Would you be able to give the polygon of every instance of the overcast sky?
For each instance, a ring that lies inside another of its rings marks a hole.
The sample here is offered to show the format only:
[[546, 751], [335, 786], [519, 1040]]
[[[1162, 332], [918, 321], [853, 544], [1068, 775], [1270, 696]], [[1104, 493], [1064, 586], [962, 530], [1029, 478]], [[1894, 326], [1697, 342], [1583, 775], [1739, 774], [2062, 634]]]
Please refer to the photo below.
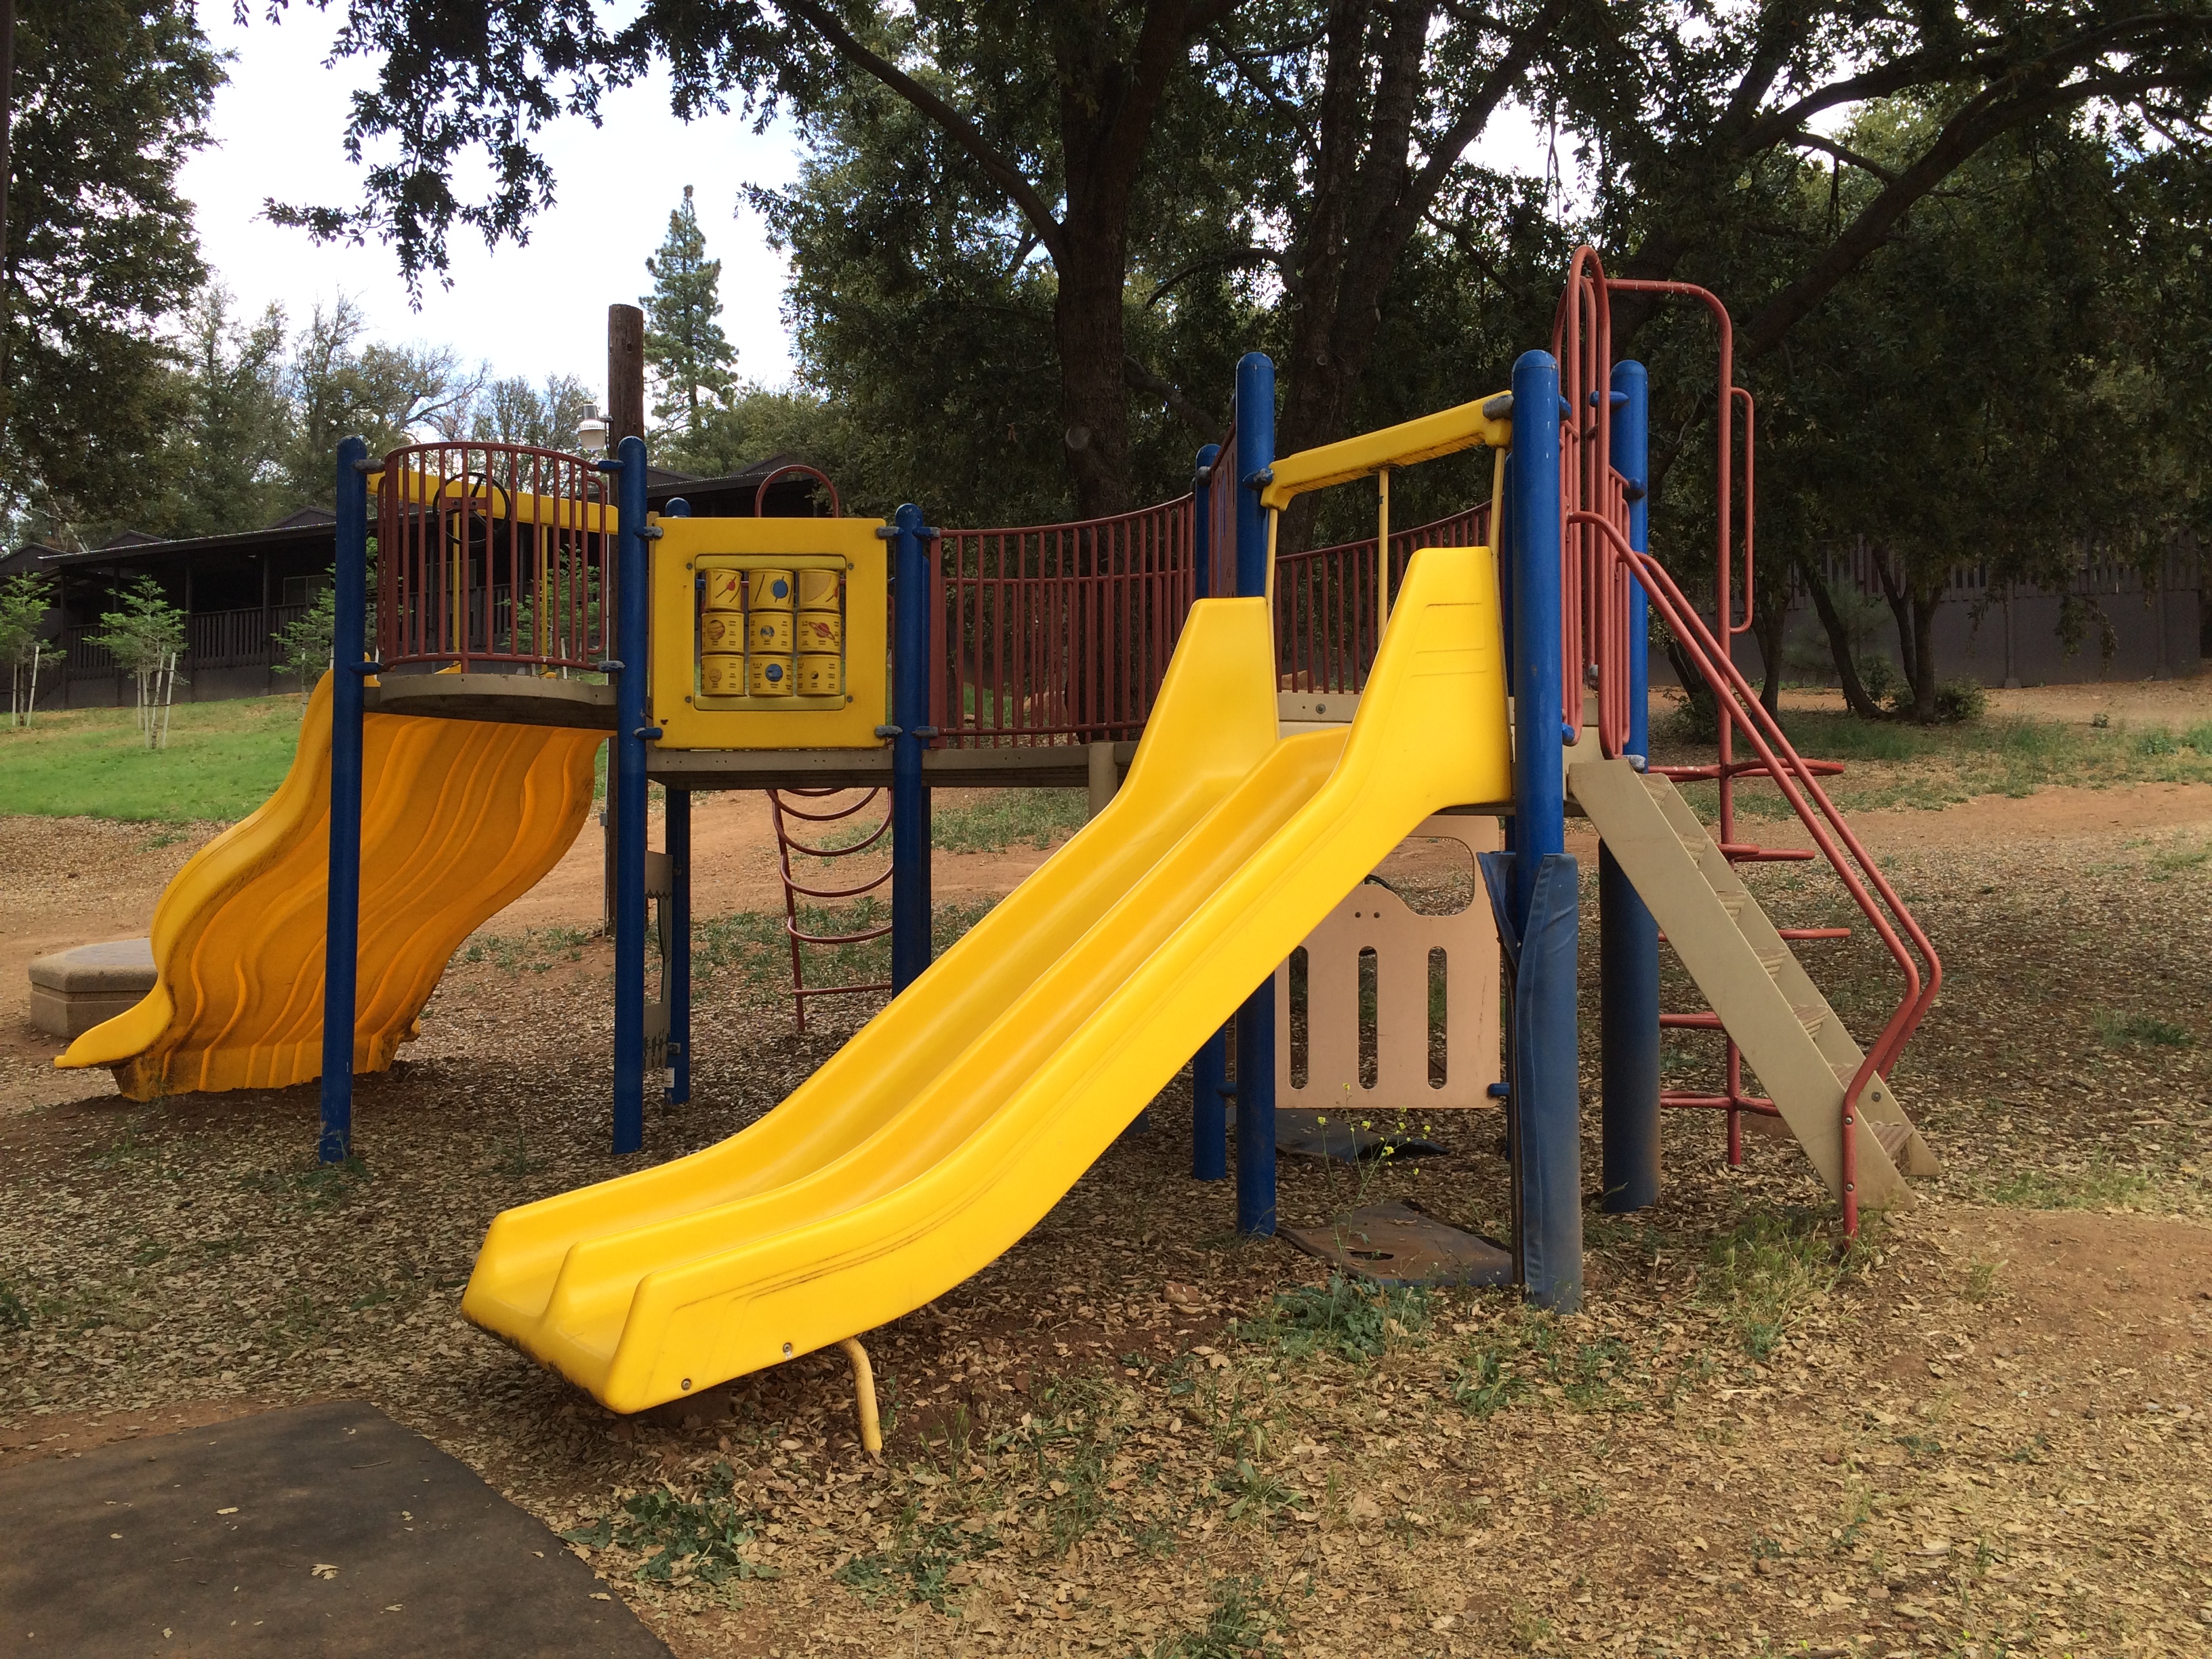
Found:
[[281, 24], [234, 25], [230, 0], [198, 0], [200, 24], [217, 46], [235, 54], [215, 105], [212, 146], [186, 163], [181, 179], [209, 263], [250, 313], [277, 301], [296, 324], [341, 290], [362, 301], [380, 337], [449, 343], [503, 374], [572, 374], [604, 392], [605, 307], [635, 301], [649, 284], [642, 260], [658, 246], [685, 183], [693, 185], [710, 254], [723, 260], [724, 323], [744, 377], [774, 384], [789, 376], [788, 342], [778, 312], [787, 271], [757, 216], [738, 210], [742, 185], [787, 183], [797, 173], [793, 143], [780, 131], [757, 137], [735, 114], [684, 125], [669, 113], [665, 82], [633, 88], [605, 100], [599, 129], [579, 118], [548, 129], [544, 148], [556, 175], [557, 205], [535, 221], [528, 246], [489, 252], [474, 233], [456, 234], [450, 288], [426, 285], [419, 311], [412, 311], [394, 254], [386, 246], [315, 247], [302, 232], [276, 228], [261, 217], [264, 200], [343, 205], [352, 199], [362, 171], [349, 163], [341, 147], [349, 93], [368, 79], [360, 62], [324, 67], [343, 8], [326, 13], [295, 4]]
[[[488, 252], [473, 232], [455, 234], [450, 288], [428, 284], [415, 311], [387, 246], [317, 247], [301, 232], [274, 227], [261, 217], [264, 199], [331, 206], [349, 203], [361, 179], [341, 148], [349, 93], [368, 78], [359, 61], [324, 68], [341, 13], [295, 4], [280, 24], [234, 25], [230, 0], [198, 0], [200, 22], [217, 47], [234, 54], [214, 106], [214, 144], [185, 164], [180, 187], [194, 204], [204, 256], [249, 315], [272, 301], [283, 304], [295, 327], [342, 290], [363, 304], [377, 337], [447, 343], [501, 374], [572, 374], [604, 395], [605, 307], [637, 299], [648, 285], [642, 261], [659, 244], [684, 185], [693, 185], [710, 255], [722, 259], [723, 319], [744, 378], [775, 386], [788, 380], [792, 363], [780, 308], [787, 270], [756, 216], [738, 205], [744, 184], [783, 185], [797, 176], [796, 149], [785, 130], [758, 136], [736, 114], [684, 125], [671, 115], [662, 78], [606, 98], [600, 128], [575, 118], [548, 129], [542, 145], [556, 176], [557, 204], [534, 221], [528, 245]], [[1543, 131], [1518, 110], [1501, 111], [1474, 154], [1489, 164], [1540, 173], [1547, 149]]]

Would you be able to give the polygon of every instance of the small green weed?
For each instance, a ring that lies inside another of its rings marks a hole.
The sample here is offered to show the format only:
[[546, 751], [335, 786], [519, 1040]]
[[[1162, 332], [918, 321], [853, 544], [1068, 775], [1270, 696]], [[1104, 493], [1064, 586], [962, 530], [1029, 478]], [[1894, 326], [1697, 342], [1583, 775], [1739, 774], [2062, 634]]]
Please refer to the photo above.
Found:
[[1257, 1579], [1226, 1577], [1217, 1582], [1212, 1593], [1212, 1607], [1203, 1627], [1161, 1639], [1153, 1648], [1149, 1659], [1276, 1659], [1283, 1651], [1275, 1633], [1277, 1618]]
[[1978, 1305], [1988, 1303], [1995, 1297], [1997, 1270], [1996, 1264], [1976, 1261], [1970, 1266], [1966, 1283], [1960, 1292], [1964, 1300]]
[[750, 1559], [744, 1552], [754, 1543], [762, 1517], [733, 1499], [734, 1472], [727, 1463], [716, 1464], [699, 1497], [687, 1499], [668, 1486], [636, 1494], [623, 1501], [619, 1514], [562, 1534], [563, 1539], [596, 1551], [615, 1547], [642, 1553], [645, 1558], [634, 1576], [646, 1582], [720, 1583], [728, 1581], [778, 1577], [775, 1567]]
[[2182, 744], [2173, 733], [2162, 726], [2151, 728], [2140, 733], [2136, 739], [2135, 752], [2145, 757], [2161, 757], [2179, 754]]
[[2119, 1168], [2106, 1160], [2080, 1169], [2058, 1170], [2024, 1169], [1995, 1187], [1990, 1193], [1991, 1200], [2002, 1205], [2039, 1209], [2133, 1209], [2143, 1207], [2153, 1189], [2150, 1177], [2140, 1172]]
[[1940, 1441], [1934, 1437], [1909, 1433], [1893, 1437], [1893, 1442], [1905, 1449], [1909, 1459], [1917, 1465], [1931, 1462], [1942, 1455], [1943, 1449]]
[[1778, 1215], [1765, 1212], [1750, 1215], [1711, 1246], [1699, 1284], [1700, 1299], [1729, 1311], [1745, 1354], [1755, 1361], [1765, 1361], [1779, 1345], [1792, 1322], [1834, 1288], [1850, 1269], [1851, 1256], [1840, 1256], [1820, 1218], [1806, 1211]]
[[1256, 1319], [1237, 1322], [1231, 1329], [1239, 1340], [1274, 1347], [1291, 1358], [1301, 1358], [1324, 1350], [1358, 1364], [1382, 1357], [1392, 1340], [1425, 1328], [1430, 1318], [1429, 1294], [1425, 1290], [1370, 1288], [1340, 1273], [1333, 1273], [1326, 1286], [1299, 1286], [1276, 1295], [1267, 1311]]
[[903, 1594], [907, 1599], [943, 1613], [952, 1589], [952, 1574], [963, 1564], [1000, 1547], [995, 1532], [988, 1526], [972, 1533], [954, 1523], [933, 1523], [919, 1528], [902, 1524], [900, 1540], [890, 1549], [856, 1555], [838, 1569], [835, 1577], [872, 1602], [890, 1594]]
[[1216, 1478], [1216, 1488], [1230, 1500], [1228, 1513], [1232, 1521], [1251, 1514], [1264, 1522], [1275, 1511], [1292, 1508], [1304, 1502], [1304, 1496], [1272, 1474], [1261, 1472], [1248, 1458], [1238, 1458], [1232, 1470]]
[[0, 1282], [0, 1332], [27, 1329], [32, 1321], [31, 1311], [20, 1295], [9, 1285]]
[[2110, 1048], [2134, 1045], [2168, 1048], [2189, 1047], [2192, 1039], [2188, 1029], [2156, 1016], [2114, 1011], [2098, 1011], [2092, 1018], [2101, 1041]]
[[1454, 1370], [1449, 1382], [1452, 1401], [1462, 1410], [1480, 1418], [1486, 1418], [1508, 1406], [1527, 1387], [1526, 1381], [1507, 1368], [1500, 1348], [1493, 1344], [1477, 1350], [1466, 1364]]

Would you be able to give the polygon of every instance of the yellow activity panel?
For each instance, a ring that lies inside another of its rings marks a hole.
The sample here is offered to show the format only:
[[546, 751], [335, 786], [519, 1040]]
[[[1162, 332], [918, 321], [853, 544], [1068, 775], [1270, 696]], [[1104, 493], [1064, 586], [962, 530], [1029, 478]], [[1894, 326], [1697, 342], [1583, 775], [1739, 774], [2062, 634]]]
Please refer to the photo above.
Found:
[[696, 750], [875, 747], [887, 713], [888, 545], [878, 534], [883, 521], [846, 519], [656, 517], [659, 535], [653, 544], [652, 711], [662, 748]]

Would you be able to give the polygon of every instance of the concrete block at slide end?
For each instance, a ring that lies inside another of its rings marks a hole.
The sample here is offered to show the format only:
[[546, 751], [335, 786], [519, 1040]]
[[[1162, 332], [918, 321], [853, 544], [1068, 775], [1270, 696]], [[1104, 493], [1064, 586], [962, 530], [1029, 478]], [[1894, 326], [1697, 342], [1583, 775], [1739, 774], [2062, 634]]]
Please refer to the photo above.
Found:
[[42, 1032], [67, 1042], [135, 1006], [155, 986], [156, 972], [148, 938], [88, 944], [34, 959], [29, 966], [31, 1024]]

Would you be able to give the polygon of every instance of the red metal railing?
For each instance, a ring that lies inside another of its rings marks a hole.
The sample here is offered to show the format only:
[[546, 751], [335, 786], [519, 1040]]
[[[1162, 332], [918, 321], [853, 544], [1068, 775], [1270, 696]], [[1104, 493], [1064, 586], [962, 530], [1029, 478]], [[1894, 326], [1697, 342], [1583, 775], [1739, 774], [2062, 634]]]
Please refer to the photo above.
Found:
[[890, 878], [890, 865], [872, 878], [845, 887], [817, 888], [801, 884], [792, 867], [793, 852], [825, 861], [856, 855], [878, 847], [890, 830], [890, 815], [862, 838], [848, 844], [834, 847], [799, 842], [791, 833], [788, 819], [818, 826], [848, 821], [874, 805], [885, 792], [871, 788], [844, 806], [816, 811], [792, 805], [792, 800], [821, 802], [847, 792], [829, 787], [768, 790], [785, 899], [785, 929], [791, 957], [795, 1024], [799, 1032], [805, 1032], [806, 1000], [812, 997], [890, 989], [889, 981], [809, 988], [804, 981], [803, 945], [834, 947], [863, 943], [887, 936], [892, 931], [889, 922], [843, 933], [811, 933], [800, 927], [798, 908], [799, 895], [830, 903], [851, 901], [878, 890]]
[[441, 442], [397, 448], [383, 462], [378, 493], [378, 655], [386, 668], [424, 663], [471, 669], [590, 670], [613, 653], [614, 606], [605, 574], [612, 566], [617, 529], [613, 482], [584, 458], [520, 446]]
[[[1762, 775], [1774, 782], [1889, 954], [1905, 981], [1904, 994], [1845, 1088], [1840, 1128], [1844, 1230], [1857, 1231], [1856, 1116], [1862, 1091], [1874, 1075], [1887, 1075], [1940, 990], [1942, 967], [1930, 941], [1816, 781], [1840, 766], [1802, 759], [1732, 659], [1732, 640], [1752, 626], [1754, 505], [1751, 449], [1753, 405], [1748, 392], [1733, 385], [1732, 327], [1724, 306], [1710, 292], [1685, 283], [1607, 279], [1593, 249], [1577, 250], [1555, 324], [1554, 345], [1569, 411], [1562, 432], [1564, 662], [1572, 697], [1589, 681], [1598, 692], [1601, 745], [1607, 755], [1620, 755], [1628, 738], [1629, 580], [1638, 581], [1690, 665], [1709, 685], [1719, 708], [1715, 764], [1658, 769], [1672, 778], [1715, 781], [1721, 798], [1716, 841], [1734, 862], [1811, 859], [1811, 852], [1759, 847], [1736, 838], [1734, 791], [1741, 777]], [[1686, 296], [1706, 306], [1718, 324], [1717, 623], [1710, 628], [1660, 561], [1630, 546], [1625, 483], [1610, 465], [1610, 289]], [[1724, 1093], [1665, 1092], [1662, 1104], [1726, 1110], [1731, 1163], [1741, 1161], [1741, 1114], [1775, 1112], [1772, 1103], [1744, 1092], [1741, 1051], [1728, 1040]], [[1739, 622], [1731, 594], [1737, 500], [1741, 507], [1742, 614]], [[1710, 1013], [1662, 1015], [1662, 1024], [1674, 1029], [1721, 1030]], [[1785, 928], [1782, 936], [1791, 940], [1848, 938], [1848, 928]], [[1734, 421], [1743, 411], [1742, 492], [1735, 496]], [[1740, 732], [1756, 758], [1736, 760], [1732, 744]]]
[[[1382, 607], [1377, 604], [1376, 539], [1370, 538], [1278, 557], [1275, 575], [1275, 603], [1279, 667], [1285, 690], [1348, 693], [1360, 690], [1376, 656]], [[1395, 594], [1413, 551], [1431, 546], [1474, 546], [1486, 542], [1489, 510], [1486, 503], [1424, 526], [1390, 533], [1390, 591]]]
[[1133, 738], [1140, 732], [1194, 594], [1192, 497], [1106, 519], [1032, 528], [941, 532], [932, 574], [938, 627], [933, 644], [931, 704], [939, 745], [992, 746]]

